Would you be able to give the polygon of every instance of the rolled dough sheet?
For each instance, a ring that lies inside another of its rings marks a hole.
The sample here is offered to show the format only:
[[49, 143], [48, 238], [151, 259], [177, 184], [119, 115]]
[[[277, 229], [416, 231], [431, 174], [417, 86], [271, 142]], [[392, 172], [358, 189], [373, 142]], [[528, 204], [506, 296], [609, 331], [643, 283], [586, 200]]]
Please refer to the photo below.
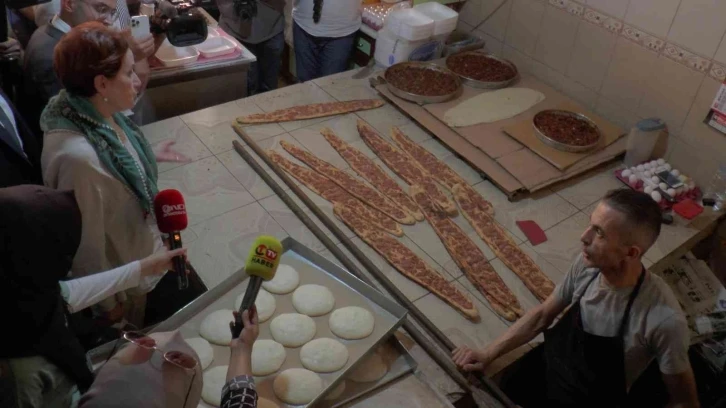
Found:
[[450, 127], [461, 127], [470, 126], [482, 123], [489, 123], [513, 117], [529, 109], [545, 99], [545, 95], [538, 91], [527, 88], [507, 88], [481, 94], [464, 101], [445, 112], [444, 120]]

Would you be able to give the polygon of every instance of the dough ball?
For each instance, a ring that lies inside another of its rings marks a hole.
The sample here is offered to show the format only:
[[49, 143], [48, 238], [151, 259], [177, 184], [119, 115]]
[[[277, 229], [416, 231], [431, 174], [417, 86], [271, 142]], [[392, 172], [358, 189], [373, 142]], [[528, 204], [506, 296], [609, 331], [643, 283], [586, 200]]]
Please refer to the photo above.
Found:
[[[264, 289], [260, 289], [255, 303], [260, 324], [261, 323], [267, 321], [274, 313], [276, 309], [276, 301], [273, 295], [272, 295]], [[236, 297], [235, 304], [235, 310], [239, 310], [244, 294], [244, 293]]]
[[334, 400], [340, 397], [344, 392], [346, 387], [346, 383], [345, 380], [341, 380], [339, 384], [331, 391], [328, 394], [324, 399], [327, 400]]
[[652, 171], [649, 170], [644, 172], [644, 177], [648, 178], [652, 177], [653, 174]]
[[652, 186], [649, 185], [644, 187], [644, 193], [651, 195], [650, 194], [654, 191], [653, 186]]
[[292, 292], [299, 284], [300, 279], [299, 274], [293, 267], [285, 264], [280, 264], [273, 279], [262, 283], [262, 287], [268, 291], [275, 294], [286, 294]]
[[193, 337], [195, 338], [185, 339], [186, 343], [189, 345], [199, 358], [200, 365], [202, 370], [204, 370], [212, 363], [213, 359], [214, 353], [213, 349], [210, 344], [206, 339], [199, 337]]
[[628, 178], [632, 173], [629, 169], [626, 169], [621, 172], [621, 176], [624, 178]]
[[274, 339], [286, 347], [298, 347], [308, 342], [313, 339], [316, 333], [316, 325], [313, 319], [307, 315], [292, 313], [287, 314], [282, 314], [274, 318], [270, 324], [270, 331]]
[[657, 164], [657, 165], [661, 166], [665, 164], [665, 160], [661, 158], [660, 158], [656, 160]]
[[361, 362], [359, 364], [354, 370], [349, 373], [347, 378], [358, 383], [379, 381], [388, 371], [388, 367], [380, 354], [374, 352]]
[[273, 402], [269, 400], [264, 398], [258, 397], [257, 407], [260, 408], [279, 408], [279, 406]]
[[300, 359], [304, 367], [315, 372], [328, 373], [340, 370], [347, 363], [349, 356], [347, 347], [340, 342], [330, 338], [318, 338], [307, 343], [300, 349]]
[[313, 284], [309, 284], [298, 287], [294, 292], [292, 296], [292, 302], [294, 307], [299, 313], [311, 316], [320, 316], [329, 313], [334, 307], [335, 303], [335, 299], [331, 291], [325, 286]]
[[681, 174], [679, 170], [675, 169], [672, 169], [674, 170], [670, 170], [672, 171], [670, 172], [672, 176], [677, 177], [681, 175], [679, 174]]
[[660, 185], [658, 185], [661, 190], [665, 192], [668, 188], [667, 184], [662, 182], [660, 183], [658, 184]]
[[338, 337], [349, 340], [361, 339], [367, 337], [373, 332], [375, 320], [373, 315], [366, 309], [353, 306], [336, 309], [331, 315], [329, 319], [330, 330]]
[[662, 198], [662, 197], [659, 191], [653, 191], [651, 194], [652, 199], [657, 202], [660, 202]]
[[266, 339], [257, 340], [253, 345], [251, 360], [252, 372], [253, 376], [265, 376], [278, 371], [283, 364], [286, 358], [286, 352], [282, 344], [272, 340]]
[[659, 184], [660, 179], [656, 176], [652, 176], [651, 180], [652, 182], [657, 184], [658, 182]]
[[222, 389], [226, 382], [226, 377], [228, 366], [216, 366], [203, 373], [203, 380], [202, 399], [207, 403], [214, 406], [219, 407], [221, 403], [221, 397]]
[[633, 174], [629, 176], [628, 181], [631, 185], [633, 185], [637, 184], [637, 181], [638, 179], [636, 175]]
[[323, 381], [316, 373], [302, 368], [291, 368], [277, 375], [273, 383], [273, 389], [276, 396], [281, 400], [289, 404], [297, 405], [306, 404], [313, 400], [323, 389]]
[[676, 196], [676, 190], [672, 188], [670, 188], [666, 190], [666, 194], [672, 198]]
[[202, 337], [214, 344], [228, 347], [232, 339], [229, 325], [234, 319], [232, 310], [222, 309], [211, 313], [205, 317], [200, 326], [199, 332]]
[[645, 168], [644, 165], [640, 164], [642, 165], [638, 165], [637, 164], [636, 169], [641, 172], [644, 171]]
[[666, 168], [664, 169], [669, 171], [673, 168], [672, 167], [670, 164], [666, 163], [666, 165], [665, 163], [663, 167]]

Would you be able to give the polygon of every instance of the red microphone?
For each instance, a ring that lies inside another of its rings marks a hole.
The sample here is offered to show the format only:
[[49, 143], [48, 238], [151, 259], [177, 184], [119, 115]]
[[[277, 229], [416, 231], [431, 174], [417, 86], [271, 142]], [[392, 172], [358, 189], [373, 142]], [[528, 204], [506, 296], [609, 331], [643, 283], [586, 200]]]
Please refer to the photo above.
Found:
[[[161, 232], [169, 235], [170, 248], [174, 250], [182, 247], [180, 231], [187, 227], [188, 222], [185, 204], [183, 196], [178, 190], [172, 189], [168, 189], [159, 192], [154, 199], [154, 210], [158, 227]], [[173, 260], [174, 269], [178, 276], [179, 289], [186, 289], [189, 285], [185, 262], [183, 256], [175, 256]]]

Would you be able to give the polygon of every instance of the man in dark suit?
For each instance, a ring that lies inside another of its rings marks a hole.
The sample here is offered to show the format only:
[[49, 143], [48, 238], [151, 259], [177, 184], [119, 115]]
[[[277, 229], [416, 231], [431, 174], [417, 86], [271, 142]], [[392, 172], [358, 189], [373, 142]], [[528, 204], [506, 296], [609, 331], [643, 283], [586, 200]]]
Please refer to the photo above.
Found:
[[42, 184], [42, 178], [40, 168], [40, 153], [37, 138], [33, 135], [25, 122], [6, 95], [0, 89], [0, 188], [23, 184]]

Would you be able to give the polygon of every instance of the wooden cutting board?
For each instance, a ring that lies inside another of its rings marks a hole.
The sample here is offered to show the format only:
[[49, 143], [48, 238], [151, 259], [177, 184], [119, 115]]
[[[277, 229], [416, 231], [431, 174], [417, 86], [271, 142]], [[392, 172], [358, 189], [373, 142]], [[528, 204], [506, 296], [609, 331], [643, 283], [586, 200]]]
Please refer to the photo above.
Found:
[[625, 134], [624, 130], [599, 116], [575, 103], [569, 102], [565, 102], [558, 105], [555, 109], [560, 109], [582, 114], [592, 120], [599, 128], [603, 136], [599, 146], [593, 150], [583, 153], [574, 153], [561, 151], [547, 145], [540, 141], [536, 135], [531, 117], [509, 126], [503, 128], [503, 131], [522, 144], [526, 146], [545, 160], [560, 170], [564, 170], [610, 145], [616, 141]]

